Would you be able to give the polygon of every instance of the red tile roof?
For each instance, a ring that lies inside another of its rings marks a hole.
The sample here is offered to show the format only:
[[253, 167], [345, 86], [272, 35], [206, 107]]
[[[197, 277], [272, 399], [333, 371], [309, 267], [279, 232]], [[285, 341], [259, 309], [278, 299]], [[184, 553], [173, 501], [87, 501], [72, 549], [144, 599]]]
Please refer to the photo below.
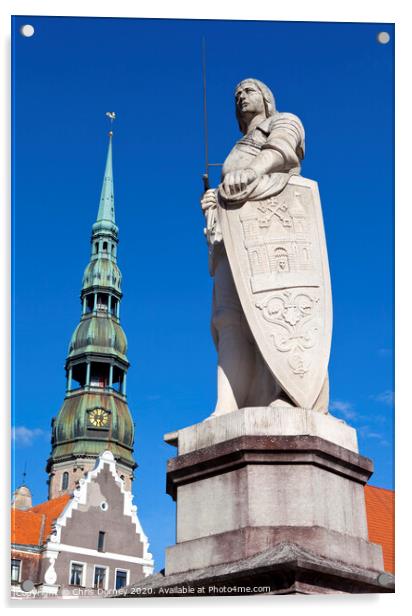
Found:
[[11, 511], [11, 544], [32, 545], [39, 546], [43, 517], [43, 516], [34, 513], [13, 508]]
[[13, 508], [11, 511], [11, 543], [13, 544], [38, 546], [44, 544], [51, 531], [54, 520], [57, 519], [62, 512], [71, 497], [70, 495], [64, 495], [57, 498], [46, 501], [25, 511]]
[[394, 509], [395, 495], [394, 491], [367, 485], [365, 488], [365, 496], [369, 537], [370, 542], [382, 544], [385, 571], [393, 573], [395, 568], [394, 549]]

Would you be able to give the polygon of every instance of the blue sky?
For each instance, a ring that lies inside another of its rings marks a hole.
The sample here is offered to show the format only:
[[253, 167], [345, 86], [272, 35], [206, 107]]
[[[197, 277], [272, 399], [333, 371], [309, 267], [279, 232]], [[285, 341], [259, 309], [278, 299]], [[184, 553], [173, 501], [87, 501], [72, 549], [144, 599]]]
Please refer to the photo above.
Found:
[[[136, 423], [135, 455], [138, 462], [134, 492], [142, 524], [149, 537], [157, 568], [163, 565], [164, 548], [174, 543], [175, 505], [165, 493], [165, 461], [176, 451], [162, 442], [163, 433], [203, 420], [214, 409], [216, 358], [209, 327], [212, 282], [209, 276], [199, 201], [204, 166], [201, 64], [201, 38], [206, 35], [207, 53], [210, 159], [221, 163], [239, 135], [234, 113], [233, 88], [245, 76], [255, 76], [273, 88], [279, 110], [297, 113], [306, 128], [306, 156], [301, 174], [319, 181], [327, 239], [332, 282], [334, 326], [330, 364], [331, 412], [357, 427], [361, 453], [374, 459], [373, 485], [393, 488], [393, 320], [394, 314], [393, 291], [393, 29], [392, 25], [265, 22], [17, 17], [14, 23], [13, 62], [13, 420], [15, 440], [14, 470], [17, 484], [27, 461], [28, 481], [37, 503], [47, 498], [45, 465], [49, 452], [50, 423], [62, 404], [65, 385], [64, 364], [68, 343], [81, 314], [79, 296], [83, 271], [88, 261], [91, 228], [97, 213], [107, 146], [106, 110], [117, 111], [113, 148], [116, 214], [120, 230], [119, 263], [124, 278], [121, 320], [129, 341], [128, 401]], [[26, 39], [18, 33], [20, 25], [32, 22], [36, 35]], [[392, 34], [389, 45], [377, 44], [376, 34], [383, 29]]]

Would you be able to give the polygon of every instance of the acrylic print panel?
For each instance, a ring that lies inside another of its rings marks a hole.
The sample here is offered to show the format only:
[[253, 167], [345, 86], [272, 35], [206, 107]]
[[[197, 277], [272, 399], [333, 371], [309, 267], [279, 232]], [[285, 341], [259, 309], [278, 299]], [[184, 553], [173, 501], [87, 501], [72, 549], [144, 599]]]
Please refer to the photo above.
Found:
[[[209, 163], [223, 163], [240, 135], [234, 112], [234, 88], [245, 77], [255, 77], [272, 88], [278, 110], [297, 114], [306, 130], [302, 176], [318, 181], [328, 252], [333, 302], [333, 333], [329, 363], [330, 413], [357, 430], [360, 454], [373, 460], [375, 470], [368, 484], [382, 489], [390, 501], [393, 488], [393, 106], [394, 30], [393, 24], [33, 17], [13, 17], [12, 91], [13, 97], [13, 491], [24, 484], [30, 491], [32, 503], [52, 517], [50, 501], [74, 490], [104, 448], [113, 450], [126, 492], [132, 486], [139, 522], [151, 546], [140, 548], [153, 555], [155, 572], [164, 568], [165, 548], [175, 544], [175, 505], [165, 491], [165, 464], [177, 451], [164, 442], [163, 435], [203, 421], [213, 410], [216, 399], [216, 353], [210, 333], [212, 280], [209, 276], [200, 201], [205, 162], [202, 62], [202, 39], [206, 41], [208, 136]], [[99, 541], [111, 542], [110, 524], [84, 554], [55, 567], [37, 583], [52, 589], [72, 577], [72, 588], [95, 585], [104, 590], [132, 582], [138, 565], [99, 561]], [[21, 564], [26, 556], [14, 552], [14, 590], [36, 575]], [[210, 186], [219, 186], [220, 167], [210, 167]], [[65, 421], [51, 423], [65, 404]], [[30, 506], [28, 496], [19, 492], [20, 506]], [[106, 550], [123, 555], [121, 542]], [[383, 512], [371, 506], [381, 525]], [[33, 531], [32, 543], [45, 541]], [[98, 487], [103, 474], [90, 479]], [[391, 553], [391, 539], [383, 549]], [[387, 555], [385, 569], [392, 571]], [[108, 501], [107, 516], [114, 509]]]

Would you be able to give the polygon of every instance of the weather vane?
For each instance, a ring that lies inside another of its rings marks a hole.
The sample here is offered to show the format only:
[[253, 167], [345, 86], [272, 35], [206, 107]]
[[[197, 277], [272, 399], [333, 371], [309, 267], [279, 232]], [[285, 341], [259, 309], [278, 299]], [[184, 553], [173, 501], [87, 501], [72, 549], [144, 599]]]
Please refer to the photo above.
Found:
[[[113, 122], [116, 118], [116, 113], [114, 112], [106, 112], [105, 116], [106, 115], [109, 119], [110, 121], [110, 125], [112, 129]], [[110, 130], [109, 133], [110, 136], [112, 136], [114, 131]]]

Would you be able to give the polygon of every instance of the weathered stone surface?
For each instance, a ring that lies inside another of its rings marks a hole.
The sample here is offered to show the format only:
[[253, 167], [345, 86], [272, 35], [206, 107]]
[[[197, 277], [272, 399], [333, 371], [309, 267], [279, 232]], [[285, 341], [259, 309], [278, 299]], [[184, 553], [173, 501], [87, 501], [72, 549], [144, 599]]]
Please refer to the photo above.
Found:
[[346, 593], [394, 593], [394, 577], [389, 574], [346, 564], [339, 561], [320, 557], [308, 549], [304, 549], [289, 541], [276, 543], [277, 544], [252, 556], [232, 562], [171, 575], [166, 575], [162, 572], [138, 581], [124, 590], [122, 597], [156, 597], [213, 595], [211, 596], [246, 594], [317, 594]]
[[[370, 461], [358, 455], [313, 437], [243, 437], [170, 460], [168, 466], [168, 492], [177, 499], [177, 539], [182, 541], [249, 525], [320, 525], [345, 533], [349, 532], [366, 538], [366, 517], [355, 512], [365, 510], [363, 486], [371, 474]], [[213, 494], [213, 508], [209, 505]]]
[[369, 570], [381, 572], [383, 568], [381, 547], [364, 539], [333, 531], [317, 526], [267, 526], [243, 527], [237, 530], [225, 532], [178, 543], [166, 549], [166, 574], [170, 575], [241, 560], [260, 553], [269, 547], [285, 542], [291, 542], [303, 549], [308, 550], [320, 557], [331, 559], [353, 566], [363, 567]]
[[[357, 566], [378, 570], [383, 570], [382, 548], [369, 542], [363, 486], [373, 472], [372, 461], [357, 453], [355, 431], [332, 417], [301, 409], [250, 408], [238, 410], [177, 432], [173, 437], [181, 453], [168, 461], [167, 492], [177, 501], [176, 544], [166, 550], [166, 575], [249, 557], [281, 541], [291, 541], [322, 556]], [[349, 449], [319, 435], [350, 445]]]
[[356, 430], [349, 426], [345, 422], [330, 415], [325, 415], [306, 409], [294, 407], [249, 407], [230, 413], [213, 417], [207, 421], [196, 424], [164, 436], [167, 443], [174, 444], [178, 438], [178, 451], [180, 455], [245, 435], [251, 436], [258, 435], [279, 435], [286, 436], [303, 435], [316, 436], [358, 453]]

